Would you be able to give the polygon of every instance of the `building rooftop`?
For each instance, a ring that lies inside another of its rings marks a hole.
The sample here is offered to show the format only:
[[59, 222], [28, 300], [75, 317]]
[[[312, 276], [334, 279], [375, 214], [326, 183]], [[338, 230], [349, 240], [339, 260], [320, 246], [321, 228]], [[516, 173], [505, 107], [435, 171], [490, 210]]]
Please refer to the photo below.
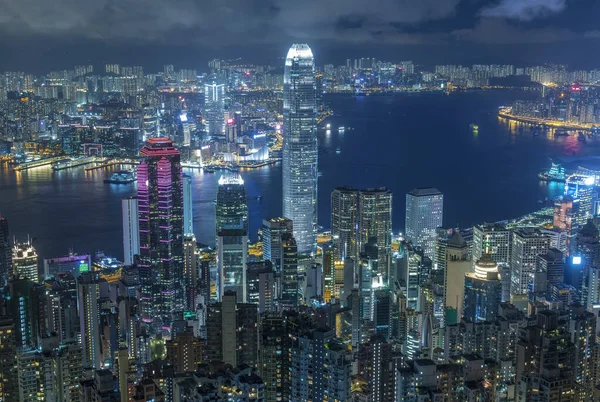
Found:
[[408, 192], [409, 195], [415, 196], [419, 197], [424, 196], [443, 195], [442, 194], [438, 189], [429, 187], [430, 188], [415, 188]]

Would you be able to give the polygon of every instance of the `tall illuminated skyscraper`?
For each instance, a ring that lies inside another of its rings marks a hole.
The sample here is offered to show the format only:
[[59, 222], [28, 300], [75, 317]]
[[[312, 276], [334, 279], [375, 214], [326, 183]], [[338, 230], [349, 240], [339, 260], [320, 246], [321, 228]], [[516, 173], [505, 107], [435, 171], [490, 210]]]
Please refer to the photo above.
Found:
[[10, 247], [10, 242], [8, 222], [4, 217], [0, 216], [0, 287], [5, 285], [10, 273], [12, 265], [12, 251]]
[[377, 240], [374, 244], [377, 250], [377, 271], [385, 276], [386, 280], [390, 280], [391, 254], [392, 222], [392, 193], [386, 188], [360, 190], [359, 197], [358, 228], [358, 234], [360, 250], [364, 251], [365, 246], [373, 239]]
[[188, 175], [183, 175], [183, 203], [184, 211], [183, 209], [184, 227], [184, 234], [193, 234], [193, 216], [192, 193], [192, 177]]
[[308, 254], [316, 252], [317, 208], [318, 156], [317, 143], [317, 112], [315, 71], [313, 54], [309, 46], [305, 44], [294, 44], [289, 50], [286, 58], [284, 74], [283, 127], [283, 166], [282, 170], [283, 192], [283, 216], [293, 221], [294, 236], [296, 240], [299, 254]]
[[207, 132], [212, 135], [215, 134], [219, 135], [224, 134], [225, 128], [225, 113], [224, 105], [225, 91], [225, 86], [217, 81], [216, 77], [212, 76], [206, 83], [204, 88], [205, 104], [205, 117]]
[[137, 197], [130, 197], [128, 198], [122, 199], [122, 217], [123, 233], [124, 261], [125, 265], [130, 265], [134, 263], [134, 256], [139, 254], [140, 250], [139, 212], [138, 207], [138, 201]]
[[140, 152], [141, 162], [138, 168], [138, 197], [140, 244], [140, 276], [142, 283], [142, 313], [147, 322], [154, 316], [160, 315], [163, 320], [169, 321], [171, 312], [183, 301], [181, 285], [183, 277], [183, 196], [180, 154], [169, 139], [161, 137], [149, 138], [145, 147]]
[[435, 258], [436, 228], [441, 227], [443, 223], [443, 194], [438, 190], [434, 188], [415, 188], [406, 194], [406, 210], [405, 233], [406, 239], [414, 245], [423, 248], [425, 255], [434, 261]]
[[39, 283], [38, 262], [38, 254], [29, 240], [24, 243], [17, 243], [13, 245], [12, 263], [13, 265], [13, 274], [22, 278], [27, 278], [35, 283]]
[[338, 187], [332, 192], [331, 199], [331, 225], [334, 248], [335, 248], [335, 258], [341, 260], [348, 258], [352, 258], [356, 261], [358, 256], [359, 248], [357, 225], [358, 205], [358, 190], [347, 187]]
[[240, 176], [222, 176], [219, 180], [219, 186], [217, 192], [216, 215], [216, 232], [217, 234], [224, 229], [240, 229], [245, 231], [247, 236], [248, 230], [248, 209], [246, 195], [244, 187], [244, 182]]

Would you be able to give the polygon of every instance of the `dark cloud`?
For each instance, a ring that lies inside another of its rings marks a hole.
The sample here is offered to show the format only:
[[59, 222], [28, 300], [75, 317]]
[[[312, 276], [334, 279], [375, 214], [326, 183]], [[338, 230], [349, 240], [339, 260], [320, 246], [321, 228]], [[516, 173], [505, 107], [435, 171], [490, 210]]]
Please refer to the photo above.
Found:
[[527, 21], [562, 12], [566, 7], [566, 0], [501, 0], [499, 3], [482, 9], [481, 15], [487, 17], [503, 17], [520, 20]]

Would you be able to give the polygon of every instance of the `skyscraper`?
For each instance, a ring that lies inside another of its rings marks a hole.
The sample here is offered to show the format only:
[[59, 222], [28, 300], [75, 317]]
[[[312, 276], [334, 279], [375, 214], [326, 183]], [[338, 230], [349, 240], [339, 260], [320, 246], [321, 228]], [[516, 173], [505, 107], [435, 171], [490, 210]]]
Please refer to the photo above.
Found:
[[294, 44], [289, 50], [285, 63], [284, 79], [283, 124], [283, 165], [282, 170], [283, 192], [283, 215], [293, 221], [294, 236], [296, 240], [299, 254], [308, 254], [316, 252], [317, 208], [317, 188], [318, 166], [317, 133], [316, 115], [317, 111], [315, 71], [313, 53], [307, 44]]
[[225, 89], [224, 84], [218, 82], [216, 76], [212, 76], [205, 84], [204, 90], [205, 104], [205, 117], [207, 132], [211, 135], [219, 135], [224, 134], [225, 128], [225, 111], [224, 107]]
[[244, 183], [241, 177], [237, 176], [222, 176], [219, 180], [219, 184], [217, 192], [216, 215], [216, 232], [217, 234], [224, 229], [238, 229], [248, 233], [248, 209], [246, 195], [244, 187]]
[[141, 162], [138, 168], [138, 198], [140, 241], [140, 275], [142, 282], [142, 312], [146, 320], [151, 319], [153, 309], [166, 320], [170, 320], [170, 314], [179, 302], [182, 302], [181, 281], [183, 277], [183, 196], [181, 174], [180, 154], [169, 139], [161, 137], [148, 139], [147, 145], [140, 151]]
[[377, 267], [373, 267], [388, 280], [390, 279], [391, 255], [392, 221], [392, 193], [386, 188], [360, 190], [359, 195], [358, 234], [360, 250], [364, 251], [365, 245], [375, 239], [375, 245], [377, 249]]
[[12, 251], [10, 245], [9, 231], [8, 222], [5, 217], [0, 216], [0, 287], [5, 285], [11, 272], [12, 262]]
[[247, 275], [246, 268], [248, 253], [248, 241], [247, 232], [242, 229], [223, 229], [218, 233], [217, 242], [218, 256], [217, 254], [218, 287], [217, 292], [219, 301], [226, 292], [235, 292], [238, 303], [245, 303], [247, 299], [246, 297], [247, 287]]
[[542, 233], [538, 230], [529, 228], [514, 230], [511, 248], [511, 296], [517, 294], [527, 294], [530, 285], [533, 280], [533, 276], [536, 269], [536, 264], [538, 256], [547, 254], [550, 243], [550, 236]]
[[415, 188], [406, 194], [406, 216], [405, 233], [406, 239], [412, 242], [416, 246], [422, 247], [426, 256], [434, 260], [435, 254], [436, 228], [441, 227], [443, 223], [443, 194], [438, 190], [434, 188]]
[[193, 216], [192, 193], [192, 177], [188, 175], [183, 175], [183, 204], [184, 234], [193, 234]]
[[130, 265], [134, 263], [134, 256], [140, 254], [140, 242], [139, 219], [138, 201], [137, 197], [131, 197], [122, 199], [122, 217], [123, 233], [124, 261], [125, 265]]
[[489, 253], [492, 259], [499, 264], [508, 265], [510, 264], [510, 230], [498, 223], [486, 223], [473, 226], [473, 236], [472, 257], [474, 265], [484, 254], [486, 246], [487, 244], [489, 247]]
[[272, 262], [274, 266], [278, 266], [280, 262], [282, 253], [282, 236], [287, 233], [292, 235], [293, 231], [293, 222], [289, 219], [278, 217], [280, 218], [274, 218], [264, 219], [262, 229], [263, 251], [263, 259]]
[[22, 278], [27, 278], [35, 283], [39, 283], [38, 264], [38, 255], [29, 239], [26, 243], [17, 243], [13, 245], [12, 263], [13, 265], [13, 274]]
[[502, 283], [499, 277], [497, 264], [492, 258], [490, 254], [485, 253], [475, 264], [475, 272], [469, 272], [465, 274], [464, 283], [464, 301], [463, 316], [473, 321], [492, 321], [496, 319], [501, 301], [502, 293]]
[[282, 237], [282, 257], [281, 255], [282, 289], [281, 302], [287, 306], [294, 307], [298, 306], [299, 301], [298, 274], [298, 257], [297, 244], [294, 237], [289, 234], [287, 234]]
[[338, 187], [332, 192], [331, 199], [331, 227], [336, 259], [343, 260], [347, 258], [357, 259], [359, 248], [357, 235], [358, 195], [358, 190], [348, 187]]

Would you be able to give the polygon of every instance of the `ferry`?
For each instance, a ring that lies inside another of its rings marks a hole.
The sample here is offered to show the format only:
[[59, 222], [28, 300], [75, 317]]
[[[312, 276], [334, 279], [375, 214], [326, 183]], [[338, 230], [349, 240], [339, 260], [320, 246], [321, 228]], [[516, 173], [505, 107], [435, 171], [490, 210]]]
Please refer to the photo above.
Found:
[[565, 168], [559, 164], [552, 162], [551, 168], [545, 171], [539, 172], [538, 176], [541, 180], [548, 181], [561, 182], [565, 182], [566, 178], [565, 177]]
[[469, 127], [470, 127], [470, 129], [474, 131], [478, 131], [479, 128], [477, 124], [473, 123], [471, 123]]
[[326, 124], [326, 129], [330, 130], [329, 129], [331, 128], [331, 124], [329, 123]]
[[338, 132], [343, 133], [345, 131], [345, 127], [344, 126], [340, 126], [338, 129]]
[[116, 184], [126, 184], [134, 182], [136, 179], [136, 173], [132, 170], [120, 170], [122, 171], [117, 171], [111, 174], [109, 178], [104, 180], [105, 183]]
[[340, 154], [341, 153], [341, 149], [339, 146], [336, 150], [336, 154]]

